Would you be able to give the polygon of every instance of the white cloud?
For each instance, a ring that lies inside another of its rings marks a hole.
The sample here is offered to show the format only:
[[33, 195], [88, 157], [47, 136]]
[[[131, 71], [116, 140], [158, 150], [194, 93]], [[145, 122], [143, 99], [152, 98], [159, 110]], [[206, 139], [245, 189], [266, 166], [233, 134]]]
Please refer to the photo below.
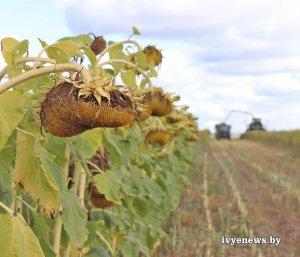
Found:
[[[143, 37], [154, 42], [163, 48], [165, 57], [158, 82], [169, 91], [175, 91], [182, 96], [182, 102], [191, 106], [191, 110], [199, 117], [199, 126], [213, 128], [214, 123], [223, 119], [230, 110], [235, 108], [247, 110], [261, 117], [268, 122], [268, 129], [284, 129], [300, 127], [300, 66], [300, 2], [296, 0], [243, 0], [239, 1], [233, 0], [224, 1], [220, 0], [170, 0], [158, 1], [126, 0], [122, 1], [112, 0], [89, 0], [85, 1], [73, 0], [58, 1], [60, 8], [65, 10], [69, 26], [73, 33], [92, 32], [111, 37], [129, 35], [132, 24], [138, 26], [142, 32]], [[249, 119], [235, 114], [231, 120], [239, 130], [245, 129], [245, 121]]]
[[140, 27], [144, 31], [145, 35], [168, 36], [175, 36], [174, 37], [190, 35], [193, 39], [195, 35], [202, 36], [207, 33], [225, 31], [224, 28], [228, 28], [232, 27], [242, 31], [242, 33], [256, 37], [258, 36], [263, 38], [273, 36], [287, 35], [291, 36], [290, 30], [295, 30], [299, 27], [300, 3], [296, 0], [288, 0], [284, 1], [274, 0], [240, 0], [242, 1], [230, 0], [225, 1], [219, 0], [166, 0], [162, 1], [156, 0], [149, 1], [135, 0], [126, 0], [122, 1], [114, 0], [89, 0], [85, 1], [75, 0], [64, 0], [58, 5], [64, 6], [71, 22], [77, 19], [79, 23], [94, 29], [98, 32], [109, 33], [110, 31], [122, 33], [128, 30], [128, 24], [134, 24]]
[[[190, 110], [198, 116], [200, 127], [213, 128], [215, 123], [222, 120], [231, 109], [245, 109], [267, 120], [269, 129], [284, 129], [300, 127], [300, 21], [300, 2], [295, 0], [226, 0], [167, 0], [161, 1], [125, 0], [121, 1], [113, 0], [56, 0], [57, 10], [53, 11], [50, 22], [45, 18], [48, 11], [53, 9], [53, 3], [39, 6], [42, 11], [32, 16], [36, 19], [27, 19], [28, 14], [21, 11], [25, 8], [10, 7], [8, 11], [3, 8], [2, 13], [4, 24], [2, 34], [6, 36], [13, 35], [20, 39], [27, 38], [35, 42], [32, 46], [36, 53], [40, 47], [36, 38], [41, 37], [49, 43], [71, 31], [73, 34], [93, 32], [97, 34], [103, 34], [110, 39], [126, 38], [131, 32], [131, 26], [136, 25], [142, 32], [142, 43], [152, 42], [162, 49], [165, 57], [157, 84], [161, 85], [169, 91], [174, 91], [182, 95], [182, 103], [191, 106]], [[230, 119], [236, 129], [245, 129], [245, 117], [235, 115]], [[10, 19], [9, 15], [13, 8], [22, 19]], [[29, 24], [26, 28], [19, 22], [26, 19]], [[36, 20], [41, 21], [32, 26]], [[0, 65], [4, 64], [0, 57]]]
[[[199, 124], [201, 128], [208, 127], [213, 130], [214, 124], [218, 121], [222, 121], [231, 109], [237, 109], [249, 111], [255, 115], [261, 117], [265, 123], [267, 123], [269, 129], [284, 129], [300, 127], [300, 120], [294, 117], [300, 117], [300, 110], [298, 102], [300, 98], [300, 73], [297, 75], [286, 73], [267, 73], [259, 76], [229, 75], [207, 72], [205, 65], [200, 63], [198, 66], [193, 66], [189, 59], [190, 57], [185, 55], [184, 50], [172, 49], [168, 49], [163, 53], [166, 57], [161, 68], [159, 80], [162, 85], [169, 91], [174, 91], [178, 93], [182, 96], [182, 103], [191, 106], [191, 110], [199, 117]], [[234, 132], [240, 132], [246, 128], [246, 124], [250, 120], [246, 116], [235, 114], [230, 118], [229, 123], [232, 123]]]

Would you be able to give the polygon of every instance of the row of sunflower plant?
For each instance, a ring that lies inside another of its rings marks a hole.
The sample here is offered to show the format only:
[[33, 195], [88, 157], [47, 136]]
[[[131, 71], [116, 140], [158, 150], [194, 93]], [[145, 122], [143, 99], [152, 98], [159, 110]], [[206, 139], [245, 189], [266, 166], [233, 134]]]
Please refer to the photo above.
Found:
[[41, 50], [36, 57], [29, 54], [29, 44], [27, 40], [20, 41], [10, 37], [1, 40], [1, 49], [6, 65], [0, 72], [0, 180], [0, 253], [1, 257], [42, 256], [104, 256], [151, 256], [162, 242], [167, 239], [164, 227], [169, 216], [177, 208], [183, 187], [188, 181], [188, 173], [193, 167], [197, 151], [198, 131], [196, 118], [188, 111], [188, 107], [175, 105], [180, 97], [164, 91], [162, 87], [153, 85], [152, 78], [158, 76], [158, 70], [163, 58], [161, 51], [152, 45], [143, 47], [133, 39], [141, 33], [133, 27], [133, 33], [128, 40], [117, 42], [107, 41], [101, 36], [86, 34], [63, 38], [52, 44], [48, 44], [39, 38]]

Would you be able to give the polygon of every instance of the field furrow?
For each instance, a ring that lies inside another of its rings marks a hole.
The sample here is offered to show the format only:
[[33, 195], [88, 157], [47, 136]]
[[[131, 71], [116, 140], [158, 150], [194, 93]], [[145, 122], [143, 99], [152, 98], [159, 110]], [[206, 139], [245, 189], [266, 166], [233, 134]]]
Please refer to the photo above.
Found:
[[[289, 154], [279, 149], [272, 155], [273, 148], [246, 141], [238, 140], [229, 141], [225, 140], [217, 141], [211, 140], [209, 145], [206, 149], [199, 152], [199, 157], [202, 161], [200, 167], [195, 171], [191, 181], [191, 185], [185, 190], [177, 217], [181, 217], [181, 227], [177, 225], [176, 236], [176, 250], [171, 254], [158, 256], [182, 257], [208, 257], [212, 256], [229, 257], [278, 257], [285, 256], [290, 257], [300, 256], [300, 248], [296, 241], [300, 238], [300, 215], [299, 206], [300, 192], [296, 185], [299, 180], [298, 163], [298, 158], [283, 159]], [[277, 246], [268, 244], [232, 245], [219, 243], [222, 236], [235, 237], [282, 237], [281, 243]]]

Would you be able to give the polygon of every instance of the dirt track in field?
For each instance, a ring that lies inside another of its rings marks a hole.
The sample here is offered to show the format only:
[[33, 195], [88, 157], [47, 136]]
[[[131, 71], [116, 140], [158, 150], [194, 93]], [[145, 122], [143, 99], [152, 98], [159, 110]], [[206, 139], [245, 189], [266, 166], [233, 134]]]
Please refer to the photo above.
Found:
[[[170, 221], [168, 228], [171, 239], [169, 243], [161, 246], [156, 256], [174, 257], [227, 256], [249, 257], [253, 256], [270, 257], [296, 257], [300, 255], [300, 158], [292, 157], [289, 152], [242, 140], [222, 141], [211, 141], [209, 146], [202, 149], [199, 154], [200, 158], [198, 171], [193, 174], [191, 185], [185, 191], [179, 208]], [[235, 237], [267, 237], [271, 235], [275, 237], [283, 237], [279, 246], [269, 245], [237, 245], [233, 246], [220, 244], [220, 235]]]

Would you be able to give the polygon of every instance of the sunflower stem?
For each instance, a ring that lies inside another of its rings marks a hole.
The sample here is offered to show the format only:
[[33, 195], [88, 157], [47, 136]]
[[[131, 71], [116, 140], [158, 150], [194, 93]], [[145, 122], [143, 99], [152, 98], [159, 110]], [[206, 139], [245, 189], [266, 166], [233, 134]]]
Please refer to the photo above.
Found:
[[104, 174], [104, 173], [98, 166], [93, 163], [89, 161], [86, 161], [86, 163], [90, 165], [97, 170], [100, 174]]
[[[80, 202], [83, 208], [85, 207], [84, 202], [84, 195], [86, 179], [86, 174], [79, 161], [75, 161], [74, 164], [74, 183], [73, 187], [77, 190], [77, 194], [80, 200]], [[70, 240], [65, 251], [63, 257], [69, 257], [72, 246], [72, 242]]]
[[140, 68], [135, 64], [131, 62], [125, 60], [119, 59], [111, 59], [102, 63], [100, 63], [100, 66], [109, 65], [111, 65], [115, 63], [124, 64], [125, 64], [131, 67], [142, 74], [148, 82], [149, 86], [152, 87], [153, 87], [153, 86], [152, 82], [147, 74]]
[[35, 211], [32, 206], [31, 206], [24, 200], [23, 200], [21, 196], [23, 196], [21, 195], [19, 196], [15, 196], [15, 198], [22, 202], [27, 208], [28, 209], [32, 211], [32, 213], [35, 213]]
[[12, 79], [1, 85], [0, 86], [0, 94], [1, 94], [19, 84], [25, 81], [47, 74], [59, 72], [64, 72], [73, 71], [81, 73], [83, 80], [84, 83], [88, 84], [90, 80], [90, 75], [88, 71], [82, 65], [75, 63], [66, 63], [62, 64], [59, 64], [32, 70], [26, 72]]
[[[60, 255], [60, 246], [61, 238], [62, 224], [61, 211], [62, 207], [60, 203], [59, 205], [56, 213], [54, 228], [54, 232], [52, 246], [54, 251], [56, 255], [56, 257], [59, 257]], [[66, 144], [65, 154], [68, 159], [68, 160], [65, 165], [64, 170], [65, 176], [67, 179], [69, 172], [69, 166], [70, 162], [71, 152], [69, 144]]]
[[125, 44], [131, 44], [135, 45], [138, 49], [140, 51], [142, 49], [140, 45], [135, 41], [131, 40], [124, 40], [126, 41], [117, 42], [110, 45], [100, 53], [97, 59], [97, 64], [98, 64], [103, 56], [111, 49], [117, 46]]
[[36, 69], [41, 58], [41, 57], [46, 49], [48, 48], [48, 45], [44, 47], [43, 48], [39, 53], [34, 63], [33, 69]]
[[4, 204], [5, 203], [0, 202], [0, 207], [1, 207], [11, 215], [15, 214], [14, 213], [14, 211]]
[[[19, 58], [15, 61], [16, 65], [23, 63], [30, 62], [35, 62], [38, 58], [39, 57], [21, 57]], [[42, 63], [46, 63], [55, 64], [56, 63], [54, 59], [43, 58], [39, 58], [39, 63], [40, 62]], [[7, 70], [8, 66], [4, 67], [0, 72], [0, 80], [4, 77], [7, 72]]]
[[82, 170], [84, 171], [80, 173], [80, 179], [78, 187], [78, 194], [81, 204], [84, 208], [85, 205], [84, 204], [84, 196], [85, 190], [86, 178], [86, 174], [84, 170]]
[[109, 243], [100, 233], [96, 232], [97, 236], [99, 240], [100, 241], [105, 244], [109, 251], [112, 257], [113, 257], [115, 256], [114, 251], [112, 247]]

